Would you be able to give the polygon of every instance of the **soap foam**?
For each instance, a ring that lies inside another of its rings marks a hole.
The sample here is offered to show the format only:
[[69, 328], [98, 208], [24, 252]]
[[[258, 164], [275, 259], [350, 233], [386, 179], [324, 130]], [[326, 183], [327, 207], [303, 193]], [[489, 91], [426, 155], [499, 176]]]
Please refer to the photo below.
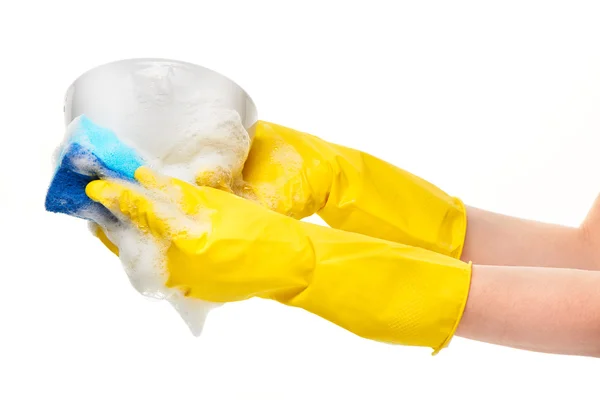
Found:
[[[197, 178], [212, 174], [224, 179], [227, 186], [240, 179], [242, 167], [248, 155], [250, 144], [250, 137], [244, 127], [240, 116], [222, 94], [221, 90], [227, 97], [227, 88], [221, 86], [219, 91], [213, 88], [207, 87], [200, 90], [193, 85], [189, 85], [189, 77], [184, 69], [177, 69], [167, 64], [154, 64], [135, 71], [132, 75], [130, 83], [137, 106], [135, 116], [124, 118], [118, 123], [126, 134], [117, 133], [126, 143], [134, 146], [146, 159], [153, 168], [171, 176], [193, 183], [197, 183]], [[217, 182], [200, 178], [200, 184], [212, 184]]]
[[[171, 136], [177, 139], [169, 146], [157, 145], [152, 137], [143, 137], [144, 142], [139, 144], [128, 138], [120, 137], [119, 132], [115, 132], [124, 143], [135, 149], [152, 169], [162, 174], [175, 177], [193, 184], [216, 185], [216, 181], [196, 178], [214, 175], [227, 186], [240, 185], [242, 168], [249, 152], [251, 141], [247, 131], [243, 127], [240, 116], [236, 111], [221, 107], [218, 101], [208, 102], [188, 102], [189, 114], [184, 124], [174, 124], [177, 130]], [[219, 304], [186, 297], [179, 289], [166, 287], [167, 273], [165, 262], [166, 244], [134, 226], [123, 216], [117, 215], [118, 221], [113, 221], [96, 213], [89, 216], [92, 231], [100, 226], [110, 241], [118, 247], [120, 259], [132, 285], [137, 291], [146, 296], [169, 301], [187, 324], [194, 335], [200, 335], [207, 314]], [[192, 234], [200, 234], [209, 230], [210, 226], [200, 219], [184, 215], [159, 194], [146, 192], [146, 196], [151, 196], [161, 215], [170, 216], [169, 225]], [[93, 160], [84, 157], [77, 160], [77, 164], [81, 170], [94, 169]], [[63, 147], [72, 133], [74, 120], [67, 129]], [[60, 146], [55, 153], [55, 161], [59, 159], [62, 150]], [[145, 190], [136, 184], [135, 191]], [[160, 86], [164, 92], [168, 86]], [[169, 131], [163, 135], [171, 135]]]
[[196, 182], [196, 178], [205, 174], [224, 172], [227, 183], [231, 186], [234, 178], [239, 178], [250, 147], [250, 139], [247, 132], [243, 127], [238, 113], [231, 110], [210, 108], [205, 109], [194, 118], [179, 137], [179, 141], [166, 151], [156, 160], [158, 169], [164, 173], [192, 183]]
[[[185, 297], [179, 289], [165, 286], [168, 276], [166, 264], [166, 254], [168, 243], [162, 241], [132, 225], [128, 220], [121, 215], [117, 215], [119, 221], [90, 222], [90, 229], [95, 233], [99, 225], [110, 241], [118, 247], [120, 259], [131, 284], [142, 295], [155, 299], [168, 301], [180, 315], [188, 326], [193, 335], [199, 336], [202, 330], [208, 312], [221, 304], [209, 302], [198, 299]], [[209, 230], [210, 226], [206, 222], [189, 218], [178, 211], [173, 204], [165, 203], [161, 196], [143, 190], [136, 186], [135, 190], [152, 199], [159, 215], [169, 220], [168, 224], [176, 231], [186, 231], [193, 235], [198, 235]]]

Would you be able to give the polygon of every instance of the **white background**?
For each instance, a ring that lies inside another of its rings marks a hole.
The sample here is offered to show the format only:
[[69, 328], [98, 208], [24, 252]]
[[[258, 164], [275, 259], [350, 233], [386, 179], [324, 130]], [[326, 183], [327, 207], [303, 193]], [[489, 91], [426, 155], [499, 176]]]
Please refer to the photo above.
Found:
[[600, 10], [597, 2], [505, 1], [334, 2], [238, 1], [56, 1], [6, 2], [0, 8], [1, 193], [0, 398], [132, 399], [307, 399], [367, 398], [372, 399], [515, 399], [554, 398], [597, 399], [600, 360], [537, 354], [457, 339], [437, 357], [430, 357], [430, 349], [394, 347], [363, 340], [310, 314], [261, 300], [228, 305], [211, 313], [202, 337], [194, 339], [169, 304], [146, 300], [131, 287], [118, 261], [87, 233], [85, 222], [44, 212], [43, 199], [51, 173], [50, 153], [63, 135], [62, 100], [67, 86], [80, 74], [97, 65], [122, 58], [161, 57], [185, 60], [214, 69], [235, 80], [253, 96], [261, 118], [319, 135], [328, 140], [365, 150], [422, 176], [470, 204], [495, 211], [562, 224], [578, 225], [600, 189], [599, 131], [600, 123]]

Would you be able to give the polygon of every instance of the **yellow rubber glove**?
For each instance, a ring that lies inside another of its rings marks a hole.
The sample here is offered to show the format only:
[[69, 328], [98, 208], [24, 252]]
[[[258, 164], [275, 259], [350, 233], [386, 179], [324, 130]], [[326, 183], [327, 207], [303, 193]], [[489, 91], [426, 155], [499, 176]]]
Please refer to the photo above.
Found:
[[95, 181], [89, 184], [86, 191], [89, 197], [105, 206], [120, 218], [130, 221], [142, 231], [152, 235], [164, 249], [167, 287], [179, 289], [187, 296], [215, 302], [230, 302], [256, 297], [273, 299], [290, 306], [299, 307], [324, 318], [362, 337], [389, 343], [431, 347], [437, 351], [446, 346], [452, 336], [461, 317], [468, 293], [470, 280], [470, 264], [433, 252], [371, 237], [302, 222], [267, 209], [260, 205], [226, 192], [207, 187], [197, 187], [173, 178], [160, 177], [146, 167], [141, 167], [134, 175], [143, 187], [137, 188], [110, 180]]
[[[259, 121], [248, 159], [244, 166], [243, 177], [256, 198], [268, 208], [299, 219], [317, 213], [332, 227], [424, 248], [457, 258], [461, 256], [466, 230], [466, 211], [462, 201], [447, 194], [435, 186], [403, 170], [363, 152], [329, 143], [319, 138], [271, 123]], [[243, 195], [249, 199], [253, 195]]]

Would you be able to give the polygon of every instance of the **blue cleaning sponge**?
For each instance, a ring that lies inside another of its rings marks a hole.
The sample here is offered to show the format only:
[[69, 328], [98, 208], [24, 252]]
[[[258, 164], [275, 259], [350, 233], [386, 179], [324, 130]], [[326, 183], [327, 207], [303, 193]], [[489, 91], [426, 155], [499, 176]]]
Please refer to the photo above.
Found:
[[57, 160], [57, 166], [46, 196], [45, 207], [47, 211], [65, 214], [85, 219], [113, 218], [109, 211], [101, 205], [90, 200], [85, 193], [85, 189], [88, 183], [103, 177], [125, 180], [134, 181], [134, 173], [143, 163], [143, 159], [136, 151], [119, 140], [115, 133], [110, 130], [95, 124], [88, 118], [83, 115], [73, 121], [69, 126], [71, 133], [62, 147]]

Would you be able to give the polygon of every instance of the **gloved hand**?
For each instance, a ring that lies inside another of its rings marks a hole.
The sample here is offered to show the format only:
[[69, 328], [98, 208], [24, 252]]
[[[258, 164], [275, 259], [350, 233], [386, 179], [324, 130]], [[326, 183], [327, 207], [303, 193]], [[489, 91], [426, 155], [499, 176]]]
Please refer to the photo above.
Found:
[[319, 226], [296, 220], [229, 193], [206, 187], [197, 187], [178, 180], [159, 176], [146, 167], [139, 167], [134, 178], [149, 192], [111, 180], [93, 181], [87, 187], [86, 192], [91, 199], [101, 203], [118, 217], [130, 221], [142, 231], [152, 235], [165, 250], [166, 286], [179, 289], [187, 296], [215, 302], [229, 302], [255, 297], [273, 299], [290, 306], [299, 307], [318, 315], [362, 337], [390, 343], [432, 347], [437, 351], [448, 343], [461, 317], [469, 289], [470, 264], [433, 252], [358, 234]]
[[461, 256], [466, 230], [466, 211], [462, 202], [420, 178], [363, 152], [329, 143], [316, 137], [274, 124], [260, 121], [256, 125], [255, 138], [243, 170], [243, 177], [248, 186], [242, 193], [244, 197], [257, 199], [263, 205], [280, 213], [300, 219], [317, 213], [332, 227], [427, 249], [457, 258]]

